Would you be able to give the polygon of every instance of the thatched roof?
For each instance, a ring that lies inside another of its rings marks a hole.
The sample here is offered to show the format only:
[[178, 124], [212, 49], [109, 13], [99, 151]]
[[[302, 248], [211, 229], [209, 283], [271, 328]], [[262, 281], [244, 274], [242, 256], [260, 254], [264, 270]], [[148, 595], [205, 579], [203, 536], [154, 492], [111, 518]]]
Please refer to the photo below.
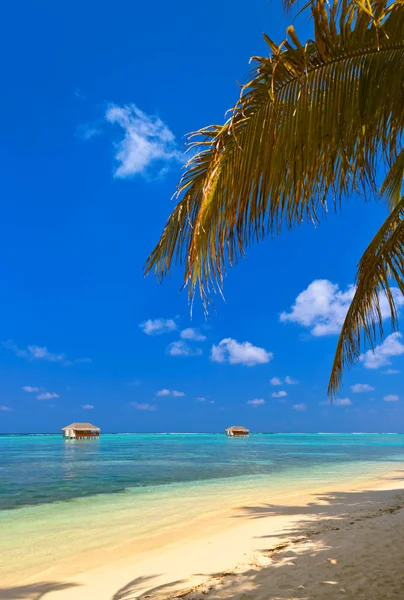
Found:
[[62, 427], [62, 431], [70, 429], [76, 430], [78, 431], [83, 430], [90, 431], [88, 430], [95, 431], [101, 431], [100, 428], [99, 428], [95, 426], [90, 423], [76, 422], [73, 423], [63, 428]]
[[228, 428], [227, 427], [226, 432], [232, 431], [235, 432], [242, 432], [249, 433], [249, 430], [246, 428], [242, 426], [232, 426]]

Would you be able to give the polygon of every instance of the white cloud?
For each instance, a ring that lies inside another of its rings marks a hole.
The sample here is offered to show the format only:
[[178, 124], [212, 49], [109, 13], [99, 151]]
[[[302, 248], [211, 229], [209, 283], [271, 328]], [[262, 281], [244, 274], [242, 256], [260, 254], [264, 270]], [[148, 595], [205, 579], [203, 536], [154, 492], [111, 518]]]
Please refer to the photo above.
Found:
[[343, 292], [339, 290], [339, 286], [327, 280], [314, 280], [306, 289], [298, 295], [294, 303], [290, 312], [282, 312], [279, 319], [283, 322], [294, 322], [311, 329], [311, 333], [316, 336], [338, 333], [343, 322], [350, 303], [354, 294], [354, 290], [353, 286], [349, 286], [347, 290]]
[[134, 402], [130, 403], [130, 405], [137, 410], [142, 411], [153, 411], [157, 410], [157, 406], [156, 405], [152, 405], [148, 403], [141, 403]]
[[199, 348], [193, 348], [183, 341], [179, 341], [173, 342], [167, 347], [167, 353], [171, 356], [198, 356], [202, 354], [202, 350]]
[[321, 405], [340, 406], [349, 406], [353, 403], [352, 402], [348, 397], [344, 398], [334, 398], [331, 402], [330, 398], [323, 402], [320, 402]]
[[180, 334], [180, 337], [184, 339], [192, 340], [197, 341], [202, 341], [206, 340], [206, 336], [200, 333], [201, 332], [197, 329], [191, 328], [187, 328], [183, 330], [182, 330]]
[[13, 409], [9, 407], [4, 405], [0, 405], [0, 411], [3, 412], [12, 412], [13, 410]]
[[217, 346], [213, 344], [211, 351], [211, 360], [217, 362], [228, 362], [231, 364], [242, 364], [249, 367], [261, 364], [268, 363], [273, 357], [273, 353], [267, 351], [263, 348], [257, 347], [249, 342], [238, 343], [237, 341], [231, 338], [224, 338]]
[[333, 400], [333, 404], [334, 404], [337, 406], [348, 406], [352, 404], [351, 400], [347, 397], [345, 398], [336, 398]]
[[[290, 312], [281, 312], [280, 317], [280, 322], [293, 322], [310, 329], [313, 336], [321, 336], [339, 333], [356, 288], [350, 284], [345, 291], [340, 290], [338, 285], [328, 280], [322, 280], [315, 280], [302, 292], [298, 295], [292, 307]], [[390, 317], [389, 305], [386, 297], [383, 292], [380, 296], [380, 305], [383, 318]], [[394, 298], [398, 307], [403, 306], [404, 298], [398, 288], [391, 288]]]
[[79, 139], [87, 141], [93, 138], [102, 133], [102, 129], [99, 124], [95, 123], [84, 123], [79, 125], [76, 129], [76, 135]]
[[270, 384], [274, 386], [278, 386], [282, 385], [282, 380], [280, 378], [276, 377], [272, 377], [270, 381]]
[[299, 404], [294, 404], [292, 408], [295, 410], [300, 411], [305, 411], [307, 408], [306, 404], [302, 403], [297, 403]]
[[60, 362], [65, 360], [65, 355], [52, 353], [44, 345], [43, 347], [39, 346], [31, 345], [26, 348], [20, 348], [11, 340], [9, 340], [1, 343], [7, 349], [13, 351], [16, 356], [25, 358], [33, 360], [43, 360], [51, 362]]
[[44, 392], [36, 396], [36, 399], [39, 400], [48, 400], [57, 398], [61, 397], [58, 394], [54, 393], [46, 392]]
[[56, 354], [49, 351], [47, 347], [35, 346], [28, 346], [27, 350], [30, 357], [34, 359], [44, 360], [51, 362], [59, 362], [64, 360], [65, 356], [62, 354]]
[[247, 401], [247, 404], [252, 405], [250, 406], [256, 407], [265, 404], [265, 400], [263, 399], [255, 399]]
[[384, 401], [389, 402], [394, 402], [399, 401], [399, 396], [394, 394], [388, 394], [390, 395], [385, 395], [383, 398]]
[[94, 409], [94, 405], [88, 404], [84, 404], [86, 405], [82, 405], [81, 408], [85, 410], [90, 410]]
[[391, 364], [390, 357], [396, 356], [404, 354], [404, 345], [399, 341], [402, 337], [401, 333], [395, 332], [386, 337], [382, 344], [378, 346], [373, 350], [369, 350], [365, 354], [361, 355], [359, 360], [363, 362], [364, 367], [370, 369], [376, 369]]
[[81, 88], [76, 88], [73, 92], [74, 96], [80, 100], [86, 100], [86, 95], [79, 89]]
[[287, 396], [287, 392], [282, 390], [281, 391], [272, 393], [272, 397], [276, 398], [280, 398], [285, 397]]
[[28, 393], [36, 393], [40, 391], [40, 388], [36, 387], [28, 386], [22, 386], [22, 390]]
[[289, 376], [286, 376], [285, 379], [285, 383], [289, 385], [297, 385], [299, 383], [298, 381], [293, 379]]
[[350, 388], [353, 393], [362, 393], [374, 391], [375, 388], [367, 384], [359, 384], [359, 383], [351, 386]]
[[132, 104], [124, 106], [112, 105], [108, 107], [105, 117], [108, 122], [120, 126], [123, 131], [123, 137], [115, 146], [115, 158], [117, 165], [114, 173], [115, 177], [122, 178], [130, 177], [139, 174], [148, 175], [151, 167], [155, 167], [160, 175], [167, 170], [168, 165], [175, 163], [184, 163], [184, 154], [179, 151], [174, 135], [161, 119], [155, 116], [148, 115]]
[[175, 390], [163, 389], [156, 393], [156, 396], [166, 396], [181, 397], [185, 396], [185, 393], [180, 391]]
[[198, 396], [197, 401], [201, 402], [205, 402], [208, 400], [204, 397], [199, 397]]
[[397, 374], [401, 373], [401, 371], [396, 369], [388, 369], [385, 371], [383, 371], [383, 374], [391, 375], [393, 374]]
[[65, 366], [69, 366], [78, 363], [85, 363], [92, 362], [92, 358], [83, 358], [68, 360], [67, 359], [65, 354], [57, 354], [49, 351], [46, 346], [29, 345], [25, 348], [19, 348], [12, 340], [2, 341], [1, 343], [5, 348], [11, 350], [17, 356], [28, 360], [37, 361], [58, 362]]
[[177, 325], [173, 319], [168, 319], [160, 318], [158, 319], [149, 319], [139, 325], [143, 332], [148, 335], [159, 335], [171, 332], [177, 330]]

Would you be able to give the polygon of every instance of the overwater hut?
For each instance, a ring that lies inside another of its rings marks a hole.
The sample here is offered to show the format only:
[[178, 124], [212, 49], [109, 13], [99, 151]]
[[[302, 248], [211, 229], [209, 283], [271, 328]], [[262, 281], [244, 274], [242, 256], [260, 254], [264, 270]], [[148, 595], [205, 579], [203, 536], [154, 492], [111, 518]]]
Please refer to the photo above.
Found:
[[75, 422], [63, 428], [62, 429], [64, 439], [92, 439], [99, 438], [100, 433], [101, 429], [89, 423]]
[[248, 436], [250, 431], [246, 428], [242, 426], [232, 426], [228, 428], [227, 427], [226, 432], [227, 436], [234, 437], [244, 436]]

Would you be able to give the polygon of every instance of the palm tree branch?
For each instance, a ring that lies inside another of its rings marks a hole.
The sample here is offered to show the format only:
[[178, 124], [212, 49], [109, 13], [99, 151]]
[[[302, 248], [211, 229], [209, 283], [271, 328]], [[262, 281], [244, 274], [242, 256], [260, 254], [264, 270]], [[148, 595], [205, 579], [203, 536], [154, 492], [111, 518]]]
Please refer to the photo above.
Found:
[[392, 211], [396, 207], [401, 198], [404, 175], [404, 147], [399, 153], [391, 166], [387, 175], [380, 189], [380, 194], [385, 196]]
[[[174, 236], [169, 234], [170, 227], [178, 228], [178, 222], [168, 222], [158, 245], [146, 263], [146, 273], [153, 269], [162, 278], [169, 270], [173, 256], [185, 266], [185, 278], [191, 293], [199, 286], [203, 299], [207, 300], [210, 286], [220, 289], [227, 262], [234, 264], [251, 242], [261, 240], [270, 232], [277, 233], [285, 222], [289, 228], [307, 219], [314, 222], [327, 211], [326, 200], [331, 195], [336, 203], [360, 187], [374, 187], [379, 162], [394, 162], [397, 152], [396, 145], [404, 126], [404, 3], [398, 0], [386, 10], [385, 3], [373, 2], [371, 15], [365, 13], [357, 4], [342, 2], [338, 11], [333, 4], [327, 14], [324, 0], [320, 0], [312, 9], [315, 26], [315, 40], [302, 45], [289, 27], [291, 41], [277, 46], [267, 38], [272, 53], [269, 58], [256, 58], [258, 65], [250, 82], [245, 86], [228, 122], [208, 138], [204, 129], [200, 131], [204, 154], [204, 164], [200, 168], [198, 157], [191, 161], [185, 174], [186, 188], [181, 202], [188, 212], [188, 231]], [[176, 252], [169, 246], [177, 243]]]
[[401, 293], [404, 294], [404, 196], [383, 224], [364, 253], [359, 263], [356, 281], [356, 290], [348, 311], [339, 337], [328, 388], [329, 394], [334, 395], [340, 385], [344, 368], [354, 363], [359, 358], [362, 338], [373, 348], [378, 335], [383, 336], [383, 315], [380, 303], [381, 294], [386, 296], [392, 320], [392, 328], [397, 329], [397, 313], [395, 299], [390, 280], [394, 279]]

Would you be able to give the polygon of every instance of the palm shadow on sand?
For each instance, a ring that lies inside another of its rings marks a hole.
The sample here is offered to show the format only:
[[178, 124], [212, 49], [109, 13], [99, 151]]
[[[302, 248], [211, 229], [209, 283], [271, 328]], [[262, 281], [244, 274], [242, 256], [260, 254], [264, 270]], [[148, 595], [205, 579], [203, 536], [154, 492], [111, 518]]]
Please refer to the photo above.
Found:
[[[267, 504], [239, 507], [237, 517], [257, 519], [288, 514], [296, 517], [285, 530], [275, 534], [267, 530], [263, 520], [262, 534], [257, 538], [262, 540], [263, 546], [256, 554], [251, 564], [233, 572], [213, 573], [193, 573], [197, 576], [207, 577], [205, 583], [195, 587], [190, 587], [190, 581], [176, 581], [160, 586], [145, 586], [146, 577], [135, 579], [116, 592], [110, 600], [167, 600], [182, 599], [203, 600], [208, 594], [209, 600], [244, 600], [248, 598], [264, 598], [268, 600], [291, 600], [326, 597], [335, 598], [369, 599], [368, 590], [388, 593], [387, 597], [401, 597], [399, 593], [404, 589], [404, 573], [398, 573], [386, 583], [384, 577], [388, 570], [384, 570], [390, 559], [390, 555], [382, 537], [374, 539], [364, 551], [369, 557], [369, 563], [365, 563], [365, 574], [355, 566], [355, 560], [346, 563], [343, 555], [338, 558], [338, 550], [342, 539], [346, 536], [352, 540], [365, 525], [364, 521], [373, 520], [391, 515], [395, 520], [397, 530], [403, 528], [404, 492], [401, 488], [389, 491], [333, 492], [313, 496], [313, 501], [308, 504], [284, 505]], [[360, 590], [358, 582], [365, 576], [365, 581]], [[343, 530], [343, 538], [338, 530]]]
[[32, 584], [17, 586], [5, 588], [0, 587], [0, 600], [42, 600], [46, 594], [53, 592], [61, 591], [80, 585], [73, 583], [43, 582]]

